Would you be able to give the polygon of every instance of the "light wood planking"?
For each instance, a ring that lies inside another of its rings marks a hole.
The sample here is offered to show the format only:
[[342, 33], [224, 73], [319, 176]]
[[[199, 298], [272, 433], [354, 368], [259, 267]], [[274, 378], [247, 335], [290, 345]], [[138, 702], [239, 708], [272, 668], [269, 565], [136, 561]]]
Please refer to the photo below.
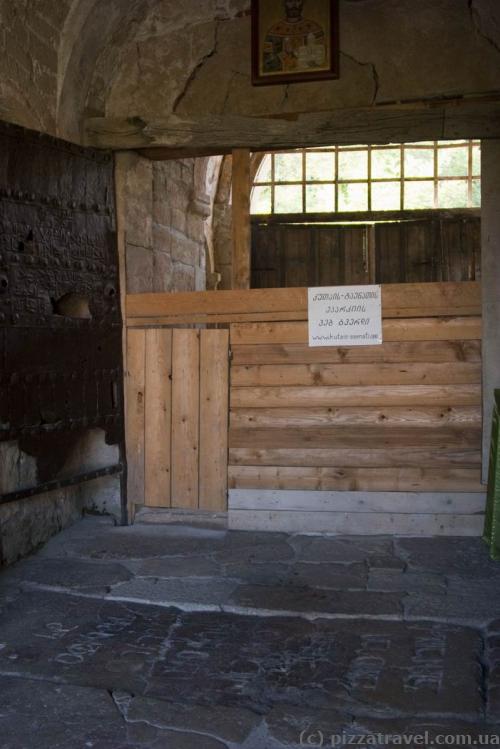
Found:
[[229, 464], [233, 466], [240, 465], [248, 465], [253, 466], [266, 465], [270, 466], [351, 467], [355, 468], [366, 467], [438, 467], [442, 466], [464, 468], [477, 468], [481, 463], [481, 454], [479, 449], [471, 450], [432, 448], [403, 447], [387, 449], [373, 448], [364, 450], [350, 449], [314, 449], [310, 448], [294, 449], [261, 449], [255, 446], [251, 448], [232, 448], [229, 452]]
[[[284, 312], [290, 312], [294, 319], [307, 320], [307, 288], [245, 289], [225, 291], [185, 292], [174, 294], [163, 293], [127, 295], [127, 316], [136, 318], [166, 316], [178, 317], [181, 323], [183, 315], [221, 315]], [[382, 292], [383, 318], [421, 317], [423, 312], [429, 317], [481, 315], [480, 285], [476, 282], [459, 283], [417, 283], [384, 285]]]
[[146, 330], [146, 391], [147, 395], [145, 413], [145, 505], [156, 507], [169, 507], [171, 498], [171, 427], [172, 389], [171, 384], [172, 362], [172, 330]]
[[225, 511], [227, 506], [228, 419], [229, 401], [228, 383], [229, 375], [229, 336], [227, 330], [202, 330], [200, 342], [200, 411], [199, 506], [201, 510]]
[[292, 430], [271, 428], [267, 429], [260, 428], [233, 430], [229, 431], [229, 447], [234, 448], [250, 448], [257, 444], [263, 449], [272, 448], [282, 449], [323, 448], [335, 449], [336, 448], [365, 450], [375, 446], [380, 449], [400, 446], [413, 447], [462, 448], [473, 449], [479, 445], [482, 429], [473, 427], [462, 428], [450, 427], [440, 427], [430, 428], [423, 426], [417, 428], [394, 426], [390, 429], [383, 427], [370, 425], [362, 428], [346, 426], [312, 427]]
[[285, 491], [236, 489], [230, 491], [229, 510], [279, 511], [306, 512], [390, 513], [413, 514], [467, 514], [484, 513], [486, 496], [484, 490], [476, 493], [432, 492], [413, 493], [409, 492], [345, 491]]
[[231, 389], [231, 408], [249, 408], [258, 407], [269, 408], [294, 407], [379, 406], [419, 406], [478, 405], [481, 401], [481, 389], [479, 385], [417, 385], [405, 386], [337, 387], [323, 387], [319, 388], [294, 386], [288, 387], [244, 387]]
[[389, 428], [394, 425], [432, 426], [457, 425], [480, 427], [482, 422], [481, 410], [479, 406], [447, 407], [384, 407], [306, 408], [283, 408], [269, 409], [265, 408], [233, 409], [230, 415], [230, 426], [234, 429], [261, 427], [280, 428], [290, 428], [335, 425], [378, 425]]
[[232, 345], [232, 361], [233, 367], [245, 365], [320, 364], [376, 363], [423, 362], [435, 363], [446, 362], [481, 362], [481, 341], [471, 341], [428, 341], [406, 342], [387, 342], [378, 346], [361, 346], [341, 348], [333, 347], [310, 347], [304, 344], [288, 344]]
[[172, 507], [188, 509], [198, 508], [199, 478], [198, 474], [199, 440], [199, 332], [195, 330], [179, 330], [173, 330], [172, 359], [172, 497], [171, 501]]
[[[384, 342], [404, 341], [426, 341], [481, 340], [481, 319], [476, 317], [457, 317], [431, 318], [427, 318], [383, 320], [383, 336]], [[306, 322], [272, 322], [270, 323], [235, 323], [231, 325], [231, 345], [252, 344], [308, 344], [308, 327]]]
[[327, 491], [381, 491], [388, 492], [407, 491], [414, 492], [443, 491], [466, 492], [484, 492], [479, 468], [421, 468], [417, 467], [393, 468], [340, 468], [264, 466], [231, 466], [229, 470], [229, 485], [231, 489], [265, 489]]
[[303, 364], [239, 366], [233, 366], [231, 379], [233, 387], [288, 386], [365, 386], [398, 385], [481, 384], [481, 363], [455, 362], [451, 367], [449, 363], [422, 363], [388, 364], [381, 363], [370, 367], [365, 364]]
[[126, 448], [128, 469], [127, 476], [127, 482], [128, 500], [131, 505], [144, 504], [145, 498], [145, 400], [146, 396], [145, 385], [145, 367], [146, 335], [145, 331], [127, 331], [127, 365], [126, 388]]
[[230, 510], [229, 515], [229, 528], [233, 530], [246, 530], [294, 533], [306, 533], [350, 535], [399, 535], [422, 536], [465, 536], [480, 537], [484, 524], [484, 514], [473, 515], [433, 514], [370, 513], [332, 512], [286, 512]]

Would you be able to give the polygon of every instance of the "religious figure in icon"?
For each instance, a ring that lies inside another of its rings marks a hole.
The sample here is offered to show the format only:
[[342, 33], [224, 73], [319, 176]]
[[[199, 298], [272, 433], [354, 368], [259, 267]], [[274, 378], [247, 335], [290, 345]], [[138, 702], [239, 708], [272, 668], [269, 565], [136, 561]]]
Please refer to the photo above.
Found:
[[326, 40], [326, 31], [315, 21], [304, 17], [304, 5], [307, 0], [283, 0], [284, 10], [284, 17], [270, 27], [265, 34], [263, 48], [263, 74], [294, 72], [304, 72], [324, 69], [328, 66]]

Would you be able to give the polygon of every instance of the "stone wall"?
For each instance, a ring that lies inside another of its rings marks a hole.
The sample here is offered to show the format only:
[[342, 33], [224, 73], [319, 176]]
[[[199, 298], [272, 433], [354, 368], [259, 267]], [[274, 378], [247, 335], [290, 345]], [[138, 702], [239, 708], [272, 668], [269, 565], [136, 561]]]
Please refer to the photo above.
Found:
[[132, 293], [204, 290], [206, 282], [206, 251], [205, 222], [210, 212], [209, 199], [204, 191], [205, 159], [189, 159], [153, 162], [134, 153], [120, 154], [118, 165], [122, 178], [117, 179], [124, 187], [124, 204], [127, 292]]
[[58, 58], [64, 24], [71, 5], [71, 0], [58, 0], [54, 2], [33, 2], [29, 0], [1, 0], [0, 5], [0, 118], [44, 132], [56, 134], [58, 77]]
[[233, 247], [232, 226], [231, 186], [232, 178], [232, 158], [229, 156], [224, 158], [220, 174], [213, 210], [213, 227], [215, 270], [220, 276], [218, 289], [232, 289], [232, 251]]
[[[35, 550], [52, 536], [80, 519], [86, 511], [112, 515], [117, 523], [121, 521], [120, 479], [116, 476], [109, 476], [78, 485], [56, 490], [0, 506], [0, 566], [11, 564]], [[68, 477], [117, 464], [119, 460], [118, 446], [106, 444], [104, 430], [94, 429], [86, 432], [59, 473], [59, 478]], [[17, 441], [0, 442], [0, 495], [38, 485], [37, 460], [20, 449]]]
[[340, 0], [340, 79], [315, 83], [252, 87], [250, 75], [250, 0], [188, 0], [180, 5], [176, 0], [57, 0], [0, 0], [0, 117], [79, 141], [84, 116], [108, 116], [154, 118], [175, 114], [195, 117], [212, 113], [258, 115], [370, 106], [393, 102], [496, 92], [500, 91], [500, 8], [495, 0], [377, 0]]

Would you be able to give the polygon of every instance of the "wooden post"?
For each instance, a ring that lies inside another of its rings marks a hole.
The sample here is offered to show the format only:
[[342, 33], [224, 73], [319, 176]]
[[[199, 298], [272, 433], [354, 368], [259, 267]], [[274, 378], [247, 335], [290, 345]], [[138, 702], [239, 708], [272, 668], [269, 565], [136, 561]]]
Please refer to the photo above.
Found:
[[483, 482], [487, 484], [491, 434], [491, 428], [494, 400], [494, 390], [500, 388], [500, 338], [499, 334], [500, 322], [500, 213], [499, 209], [500, 197], [500, 140], [483, 140], [481, 145], [482, 155], [482, 272], [483, 336]]
[[233, 243], [232, 266], [232, 289], [250, 289], [251, 247], [250, 202], [251, 182], [250, 177], [250, 149], [235, 149], [232, 153], [232, 223]]

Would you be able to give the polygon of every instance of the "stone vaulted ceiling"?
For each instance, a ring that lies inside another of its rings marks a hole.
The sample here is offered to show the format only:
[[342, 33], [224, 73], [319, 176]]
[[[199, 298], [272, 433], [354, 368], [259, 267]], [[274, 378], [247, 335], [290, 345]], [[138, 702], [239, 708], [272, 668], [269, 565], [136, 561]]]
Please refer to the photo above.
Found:
[[253, 88], [250, 82], [250, 0], [113, 0], [0, 0], [0, 118], [80, 141], [84, 117], [140, 117], [148, 120], [175, 114], [193, 117], [204, 115], [261, 115], [369, 106], [389, 102], [498, 93], [500, 89], [500, 12], [496, 0], [371, 0], [340, 0], [341, 38], [341, 78], [337, 81]]

